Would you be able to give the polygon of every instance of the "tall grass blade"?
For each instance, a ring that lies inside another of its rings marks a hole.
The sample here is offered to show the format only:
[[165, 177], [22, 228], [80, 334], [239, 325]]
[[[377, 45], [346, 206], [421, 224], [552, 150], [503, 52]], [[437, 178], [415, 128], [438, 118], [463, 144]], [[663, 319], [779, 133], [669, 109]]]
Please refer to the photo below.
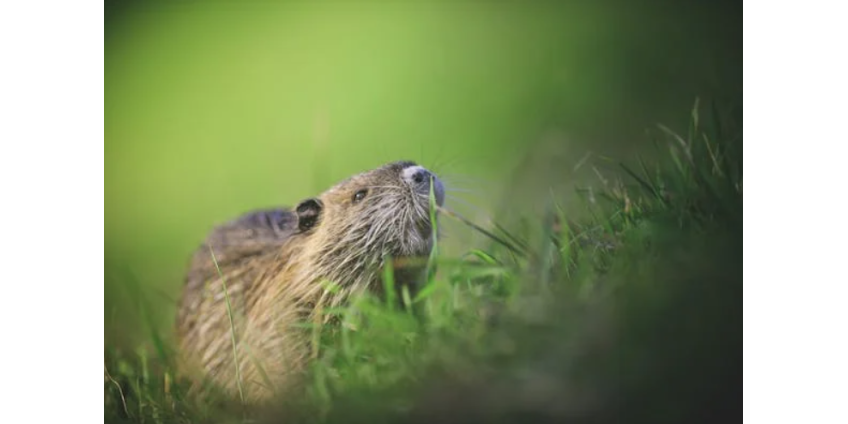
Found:
[[662, 197], [655, 187], [650, 184], [638, 175], [626, 165], [622, 163], [619, 164], [624, 170], [627, 173], [639, 183], [643, 188], [649, 192], [656, 198], [665, 203], [664, 199]]
[[245, 401], [242, 383], [239, 358], [238, 357], [234, 322], [231, 304], [226, 283], [226, 279], [219, 267], [218, 263], [211, 245], [210, 245], [209, 250], [214, 264], [219, 276], [222, 280], [222, 286], [224, 291], [227, 310], [230, 325], [230, 329], [234, 360], [236, 371], [237, 386], [241, 403], [245, 406]]
[[438, 254], [438, 233], [436, 213], [437, 213], [438, 206], [436, 202], [434, 188], [434, 178], [431, 174], [430, 179], [428, 201], [429, 199], [429, 211], [431, 230], [432, 246], [426, 269], [426, 281], [430, 282], [435, 274], [435, 259]]
[[394, 266], [392, 258], [387, 256], [384, 260], [383, 275], [383, 282], [386, 299], [387, 308], [391, 311], [395, 309], [396, 296], [394, 274]]
[[523, 258], [527, 256], [527, 252], [519, 248], [499, 237], [477, 225], [453, 211], [443, 207], [438, 207], [439, 211], [450, 217], [451, 217], [467, 225], [490, 238], [508, 249]]

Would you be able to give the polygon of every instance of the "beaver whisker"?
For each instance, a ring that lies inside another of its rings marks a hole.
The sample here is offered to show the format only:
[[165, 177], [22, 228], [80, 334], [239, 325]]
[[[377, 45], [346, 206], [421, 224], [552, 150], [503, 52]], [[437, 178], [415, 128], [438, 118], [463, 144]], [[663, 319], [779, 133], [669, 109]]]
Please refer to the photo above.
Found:
[[398, 194], [390, 191], [386, 191], [382, 192], [377, 192], [372, 194], [368, 196], [368, 199], [372, 200], [376, 198], [381, 198], [392, 197], [399, 198]]
[[417, 202], [414, 202], [414, 211], [418, 220], [424, 220], [429, 222], [429, 206], [426, 207]]
[[451, 203], [460, 203], [465, 206], [471, 209], [476, 213], [485, 215], [484, 219], [490, 220], [492, 219], [488, 214], [485, 209], [482, 208], [477, 205], [462, 198], [448, 194], [446, 194], [446, 199], [451, 200]]

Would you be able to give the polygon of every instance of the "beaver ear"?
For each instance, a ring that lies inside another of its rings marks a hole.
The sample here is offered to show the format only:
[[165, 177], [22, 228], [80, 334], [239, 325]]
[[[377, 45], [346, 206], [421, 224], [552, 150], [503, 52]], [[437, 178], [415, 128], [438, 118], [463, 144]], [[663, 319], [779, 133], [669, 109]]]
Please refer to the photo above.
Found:
[[311, 198], [300, 202], [296, 208], [296, 212], [298, 219], [298, 228], [302, 231], [306, 231], [314, 227], [317, 223], [323, 207], [322, 202], [316, 198]]

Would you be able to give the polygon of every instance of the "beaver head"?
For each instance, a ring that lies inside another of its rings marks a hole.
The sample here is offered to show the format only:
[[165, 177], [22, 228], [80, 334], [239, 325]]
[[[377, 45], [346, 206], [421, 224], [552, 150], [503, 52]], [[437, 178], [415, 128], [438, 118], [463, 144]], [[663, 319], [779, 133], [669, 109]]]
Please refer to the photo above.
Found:
[[386, 257], [399, 258], [422, 256], [429, 254], [433, 244], [429, 195], [432, 188], [436, 204], [442, 207], [446, 191], [442, 182], [435, 174], [411, 161], [400, 161], [387, 164], [376, 169], [358, 174], [340, 182], [317, 197], [304, 200], [295, 207], [298, 236], [304, 238], [304, 262], [310, 265], [303, 270], [310, 274], [306, 280], [327, 280], [350, 289], [368, 284], [374, 279], [375, 273]]

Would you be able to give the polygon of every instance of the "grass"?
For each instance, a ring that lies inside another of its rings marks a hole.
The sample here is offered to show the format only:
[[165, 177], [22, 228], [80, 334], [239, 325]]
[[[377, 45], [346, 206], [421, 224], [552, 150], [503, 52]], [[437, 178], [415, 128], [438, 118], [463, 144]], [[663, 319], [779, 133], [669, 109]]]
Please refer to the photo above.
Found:
[[238, 392], [241, 403], [244, 404], [245, 402], [240, 369], [240, 363], [237, 352], [237, 346], [235, 328], [231, 304], [225, 278], [219, 266], [211, 245], [209, 251], [215, 267], [222, 281], [222, 285], [225, 297], [226, 306], [230, 327], [230, 331], [233, 353], [233, 361], [235, 366]]
[[[275, 421], [283, 416], [287, 422], [599, 422], [707, 422], [739, 420], [741, 409], [741, 278], [742, 173], [741, 124], [713, 106], [704, 117], [697, 101], [684, 135], [658, 125], [654, 140], [661, 159], [648, 163], [640, 160], [628, 164], [610, 160], [597, 164], [598, 185], [577, 188], [590, 218], [578, 221], [568, 218], [570, 208], [551, 198], [547, 215], [487, 231], [493, 242], [455, 259], [431, 255], [427, 283], [413, 296], [408, 291], [400, 293], [406, 308], [397, 308], [392, 266], [384, 270], [388, 299], [364, 296], [335, 311], [342, 324], [313, 329], [322, 354], [310, 366], [310, 379], [300, 399], [286, 399], [281, 411], [249, 411], [227, 399], [187, 396], [169, 358], [150, 359], [146, 345], [131, 353], [106, 348], [105, 413], [106, 422], [171, 423]], [[448, 211], [447, 218], [465, 219]]]

